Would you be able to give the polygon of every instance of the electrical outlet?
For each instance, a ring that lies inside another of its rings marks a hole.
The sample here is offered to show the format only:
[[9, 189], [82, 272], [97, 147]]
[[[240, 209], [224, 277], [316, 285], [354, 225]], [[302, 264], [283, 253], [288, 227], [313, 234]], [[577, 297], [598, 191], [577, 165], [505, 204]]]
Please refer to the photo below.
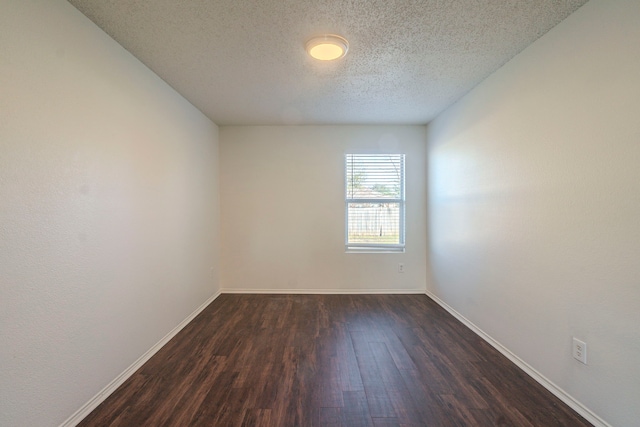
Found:
[[404, 273], [405, 271], [405, 267], [404, 263], [399, 263], [398, 266], [398, 272], [400, 273]]
[[587, 344], [584, 342], [574, 337], [573, 340], [573, 357], [577, 360], [586, 365], [587, 363]]

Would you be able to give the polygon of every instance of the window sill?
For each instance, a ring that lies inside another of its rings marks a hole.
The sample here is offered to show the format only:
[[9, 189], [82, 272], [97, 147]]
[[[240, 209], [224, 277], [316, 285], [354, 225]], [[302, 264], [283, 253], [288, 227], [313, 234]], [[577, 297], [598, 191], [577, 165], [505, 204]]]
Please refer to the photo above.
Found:
[[369, 247], [346, 247], [345, 253], [358, 253], [375, 254], [379, 254], [404, 253], [406, 248], [402, 247], [395, 248]]

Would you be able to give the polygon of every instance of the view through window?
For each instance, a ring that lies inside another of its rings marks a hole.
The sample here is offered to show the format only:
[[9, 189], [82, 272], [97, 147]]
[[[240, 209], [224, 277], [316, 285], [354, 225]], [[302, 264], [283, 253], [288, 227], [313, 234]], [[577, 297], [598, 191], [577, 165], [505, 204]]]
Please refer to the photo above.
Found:
[[383, 250], [400, 251], [404, 250], [404, 219], [405, 199], [404, 195], [405, 167], [405, 154], [345, 154], [346, 180], [346, 244], [347, 250]]

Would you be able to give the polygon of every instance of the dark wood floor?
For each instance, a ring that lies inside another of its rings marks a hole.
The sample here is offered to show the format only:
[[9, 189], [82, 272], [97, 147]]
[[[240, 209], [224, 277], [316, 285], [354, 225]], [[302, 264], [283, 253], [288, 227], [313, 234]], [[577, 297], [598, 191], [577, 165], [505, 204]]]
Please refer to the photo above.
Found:
[[587, 422], [427, 297], [423, 295], [226, 295], [219, 297], [82, 422], [81, 426], [381, 426], [591, 426]]

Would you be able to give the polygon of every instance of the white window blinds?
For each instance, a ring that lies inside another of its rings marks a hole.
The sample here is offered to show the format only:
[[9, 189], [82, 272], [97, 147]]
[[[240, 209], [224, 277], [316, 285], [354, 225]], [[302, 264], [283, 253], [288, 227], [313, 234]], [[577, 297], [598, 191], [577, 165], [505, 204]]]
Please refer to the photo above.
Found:
[[404, 221], [405, 199], [404, 195], [405, 171], [405, 156], [401, 154], [346, 154], [345, 158], [346, 192], [346, 249], [381, 250], [396, 250], [400, 251], [404, 249]]

